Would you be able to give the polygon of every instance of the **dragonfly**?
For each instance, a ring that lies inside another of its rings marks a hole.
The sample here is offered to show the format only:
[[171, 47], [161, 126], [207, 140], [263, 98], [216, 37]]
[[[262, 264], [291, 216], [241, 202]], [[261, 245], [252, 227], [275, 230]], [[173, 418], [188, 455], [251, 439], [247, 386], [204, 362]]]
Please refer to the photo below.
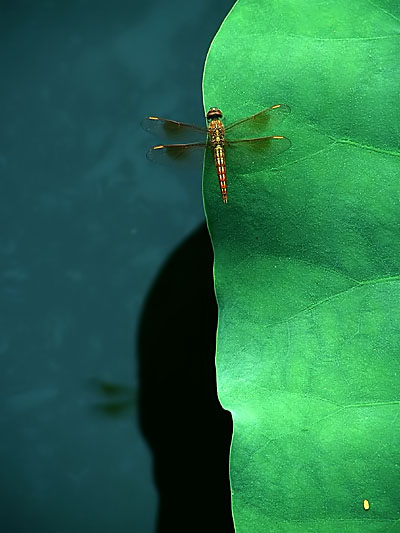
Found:
[[245, 161], [251, 161], [251, 166], [253, 170], [265, 168], [273, 162], [275, 157], [290, 148], [291, 144], [290, 140], [284, 136], [276, 135], [263, 136], [266, 132], [282, 122], [290, 112], [289, 106], [282, 104], [278, 104], [230, 124], [224, 125], [222, 111], [216, 107], [211, 107], [206, 114], [207, 128], [153, 116], [146, 117], [142, 123], [145, 130], [151, 133], [166, 135], [169, 140], [177, 141], [198, 138], [202, 138], [201, 142], [193, 142], [157, 145], [148, 150], [147, 157], [150, 161], [165, 162], [172, 161], [177, 162], [190, 160], [195, 152], [203, 153], [205, 149], [213, 156], [223, 203], [228, 203], [227, 174], [227, 166], [230, 171]]

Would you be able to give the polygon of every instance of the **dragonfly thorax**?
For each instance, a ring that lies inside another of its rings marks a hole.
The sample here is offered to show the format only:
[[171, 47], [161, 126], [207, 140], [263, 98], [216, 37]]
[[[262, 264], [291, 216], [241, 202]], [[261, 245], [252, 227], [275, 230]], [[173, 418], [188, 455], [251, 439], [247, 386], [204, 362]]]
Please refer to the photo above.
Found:
[[209, 123], [208, 130], [210, 140], [213, 146], [222, 145], [224, 144], [225, 130], [223, 123], [219, 120], [213, 120]]

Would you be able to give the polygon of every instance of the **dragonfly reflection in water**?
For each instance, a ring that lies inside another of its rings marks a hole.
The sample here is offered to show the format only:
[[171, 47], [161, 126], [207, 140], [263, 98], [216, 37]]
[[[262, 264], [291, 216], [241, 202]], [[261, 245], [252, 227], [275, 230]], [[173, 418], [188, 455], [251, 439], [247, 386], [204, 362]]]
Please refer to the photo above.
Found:
[[227, 186], [226, 161], [229, 170], [247, 159], [248, 154], [252, 156], [253, 168], [257, 166], [261, 169], [267, 167], [273, 157], [287, 150], [291, 145], [290, 140], [285, 137], [276, 135], [264, 136], [265, 132], [280, 123], [290, 112], [290, 108], [285, 105], [274, 105], [255, 114], [226, 126], [222, 122], [222, 113], [220, 109], [214, 107], [209, 109], [207, 116], [208, 127], [204, 128], [158, 117], [147, 117], [142, 124], [144, 129], [152, 133], [167, 135], [169, 139], [177, 141], [192, 138], [203, 138], [203, 142], [193, 142], [185, 144], [164, 144], [155, 146], [149, 150], [147, 155], [148, 159], [161, 162], [170, 159], [176, 161], [185, 161], [191, 158], [192, 154], [206, 149], [213, 152], [223, 202], [228, 203]]

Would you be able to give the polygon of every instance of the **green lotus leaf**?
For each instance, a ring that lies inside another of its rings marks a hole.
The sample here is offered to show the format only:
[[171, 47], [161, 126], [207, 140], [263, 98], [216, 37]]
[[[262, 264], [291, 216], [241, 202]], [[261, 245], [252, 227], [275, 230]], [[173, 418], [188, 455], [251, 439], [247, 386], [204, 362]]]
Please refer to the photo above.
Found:
[[[399, 125], [400, 3], [390, 0], [239, 0], [223, 23], [212, 44], [206, 62], [203, 84], [205, 110], [215, 105], [222, 110], [226, 125], [276, 104], [286, 104], [292, 109], [289, 117], [265, 134], [289, 137], [293, 146], [260, 169], [255, 163], [257, 156], [248, 143], [229, 166], [229, 146], [226, 151], [228, 203], [222, 204], [213, 160], [206, 158], [203, 181], [204, 203], [215, 254], [215, 288], [219, 309], [216, 362], [219, 398], [224, 408], [232, 412], [234, 428], [230, 460], [233, 514], [237, 533], [280, 532], [356, 532], [399, 531], [399, 443], [398, 398], [400, 367], [400, 190]], [[364, 509], [364, 500], [368, 500], [369, 510]]]

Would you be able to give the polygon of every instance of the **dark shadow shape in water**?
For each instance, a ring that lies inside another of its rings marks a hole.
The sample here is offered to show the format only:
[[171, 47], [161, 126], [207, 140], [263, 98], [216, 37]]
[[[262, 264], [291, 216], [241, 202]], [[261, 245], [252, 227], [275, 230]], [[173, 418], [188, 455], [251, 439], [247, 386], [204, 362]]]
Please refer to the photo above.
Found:
[[139, 408], [141, 428], [153, 452], [155, 480], [159, 493], [158, 533], [175, 532], [233, 532], [228, 465], [232, 426], [231, 414], [222, 408], [217, 398], [215, 368], [215, 341], [217, 321], [217, 309], [213, 287], [213, 254], [209, 236], [205, 224], [174, 252], [158, 276], [148, 296], [141, 319], [139, 333], [139, 365], [140, 377]]

